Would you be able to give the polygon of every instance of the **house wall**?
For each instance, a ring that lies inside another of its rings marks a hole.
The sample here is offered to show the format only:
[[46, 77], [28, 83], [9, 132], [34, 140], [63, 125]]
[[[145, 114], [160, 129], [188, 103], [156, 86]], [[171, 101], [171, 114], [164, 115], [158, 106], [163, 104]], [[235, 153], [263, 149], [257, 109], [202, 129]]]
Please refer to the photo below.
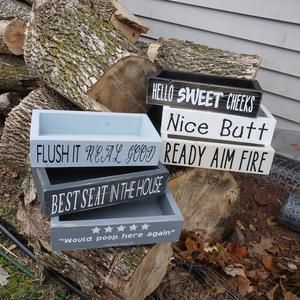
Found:
[[262, 57], [263, 61], [257, 77], [264, 91], [263, 102], [278, 120], [278, 127], [300, 131], [300, 0], [254, 0], [250, 1], [238, 0], [119, 0], [124, 5], [141, 19], [151, 29], [144, 38], [149, 41], [162, 37], [172, 37], [192, 41], [212, 47], [241, 53], [256, 54]]

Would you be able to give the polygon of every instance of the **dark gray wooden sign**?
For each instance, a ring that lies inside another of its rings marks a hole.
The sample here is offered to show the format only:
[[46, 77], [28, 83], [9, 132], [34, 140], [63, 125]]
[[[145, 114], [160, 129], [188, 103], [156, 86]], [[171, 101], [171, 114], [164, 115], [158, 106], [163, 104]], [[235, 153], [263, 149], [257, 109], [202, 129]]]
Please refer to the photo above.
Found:
[[166, 194], [159, 196], [155, 199], [144, 202], [131, 202], [112, 207], [113, 206], [73, 214], [55, 217], [51, 218], [51, 242], [53, 250], [82, 249], [146, 244], [150, 244], [177, 241], [179, 238], [183, 224], [183, 218], [168, 188]]
[[238, 79], [230, 77], [226, 77], [201, 74], [162, 70], [156, 76], [150, 77], [148, 81], [147, 103], [155, 105], [165, 105], [177, 107], [182, 107], [190, 109], [201, 110], [215, 111], [228, 114], [233, 114], [250, 117], [256, 117], [258, 112], [262, 95], [262, 91], [258, 81], [254, 80]]
[[33, 177], [40, 201], [42, 202], [43, 212], [46, 217], [51, 217], [64, 214], [68, 214], [80, 211], [132, 201], [143, 201], [152, 199], [165, 192], [168, 171], [161, 163], [159, 166], [151, 167], [119, 167], [111, 168], [107, 167], [85, 168], [32, 168]]
[[146, 114], [128, 113], [89, 112], [83, 111], [71, 111], [33, 110], [32, 117], [30, 137], [30, 158], [32, 167], [75, 167], [138, 166], [154, 166], [159, 163], [159, 159], [161, 140], [159, 135]]

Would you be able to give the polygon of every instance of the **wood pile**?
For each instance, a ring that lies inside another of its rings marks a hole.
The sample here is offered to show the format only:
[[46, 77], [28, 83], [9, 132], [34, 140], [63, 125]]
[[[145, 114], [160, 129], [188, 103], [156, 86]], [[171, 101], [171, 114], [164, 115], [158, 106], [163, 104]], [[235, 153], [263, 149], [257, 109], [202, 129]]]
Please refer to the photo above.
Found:
[[[146, 33], [148, 28], [116, 1], [104, 0], [39, 0], [35, 1], [0, 0], [0, 125], [4, 126], [0, 142], [0, 161], [17, 172], [26, 175], [24, 183], [24, 198], [20, 204], [18, 216], [20, 230], [31, 242], [42, 266], [50, 267], [58, 271], [78, 284], [84, 292], [96, 299], [143, 299], [157, 287], [166, 273], [172, 254], [172, 247], [170, 243], [148, 246], [55, 252], [51, 250], [49, 239], [49, 222], [42, 215], [31, 177], [28, 173], [29, 133], [32, 109], [61, 109], [148, 113], [153, 120], [159, 120], [161, 114], [145, 102], [147, 78], [162, 68], [253, 79], [259, 67], [260, 59], [253, 55], [241, 55], [188, 42], [172, 39], [161, 39], [149, 45], [136, 43], [141, 34]], [[194, 231], [202, 235], [208, 243], [219, 240], [232, 224], [237, 207], [238, 189], [236, 182], [230, 173], [217, 171], [189, 168], [170, 168], [171, 176], [169, 186], [186, 220], [185, 229]]]

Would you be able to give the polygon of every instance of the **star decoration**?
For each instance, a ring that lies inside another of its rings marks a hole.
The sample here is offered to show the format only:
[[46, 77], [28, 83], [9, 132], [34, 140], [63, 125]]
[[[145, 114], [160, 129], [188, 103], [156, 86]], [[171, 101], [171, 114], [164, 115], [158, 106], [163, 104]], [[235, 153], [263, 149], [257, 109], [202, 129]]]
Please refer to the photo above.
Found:
[[93, 234], [96, 234], [97, 233], [98, 235], [101, 229], [100, 228], [96, 226], [96, 227], [91, 229]]
[[104, 228], [106, 233], [108, 232], [112, 232], [113, 228], [114, 227], [111, 227], [110, 225]]
[[120, 227], [117, 227], [118, 232], [123, 232], [124, 231], [126, 227], [122, 225], [118, 226]]
[[137, 227], [134, 223], [133, 225], [129, 226], [130, 227], [130, 231], [136, 231]]
[[141, 225], [143, 231], [144, 230], [149, 230], [147, 229], [151, 226], [150, 225], [145, 223], [146, 224]]

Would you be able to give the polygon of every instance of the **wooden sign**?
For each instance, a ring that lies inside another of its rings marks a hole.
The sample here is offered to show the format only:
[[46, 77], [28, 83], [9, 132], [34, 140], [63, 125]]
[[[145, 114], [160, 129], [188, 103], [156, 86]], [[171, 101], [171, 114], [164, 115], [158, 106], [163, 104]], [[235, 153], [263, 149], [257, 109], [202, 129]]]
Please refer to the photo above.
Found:
[[53, 250], [83, 249], [107, 247], [149, 244], [177, 241], [179, 238], [183, 224], [183, 218], [169, 190], [165, 194], [158, 197], [157, 199], [144, 202], [135, 202], [125, 203], [117, 206], [113, 206], [67, 215], [51, 218], [51, 238], [52, 246]]
[[271, 143], [276, 124], [276, 120], [266, 108], [262, 104], [257, 119], [231, 115], [226, 115], [219, 113], [197, 111], [175, 108], [163, 107], [163, 112], [161, 129], [161, 133], [170, 135], [186, 137], [192, 137], [204, 139], [209, 139], [219, 141], [229, 141], [253, 144], [270, 145]]
[[262, 90], [257, 80], [236, 79], [238, 78], [217, 76], [164, 70], [157, 75], [148, 79], [147, 103], [155, 105], [167, 105], [173, 107], [187, 108], [189, 109], [220, 112], [227, 114], [232, 114], [250, 117], [256, 117], [259, 109], [262, 96]]
[[266, 175], [269, 174], [275, 152], [271, 146], [264, 146], [264, 147], [244, 145], [215, 143], [210, 142], [176, 139], [163, 137], [163, 142], [161, 156], [161, 162], [168, 165], [176, 165], [190, 167], [197, 167], [240, 172], [262, 174]]
[[300, 231], [300, 195], [294, 194], [290, 194], [288, 198], [283, 207], [282, 207], [278, 218], [281, 224], [285, 225], [292, 229], [296, 231]]
[[141, 201], [150, 200], [165, 192], [168, 171], [161, 163], [159, 166], [151, 167], [117, 167], [113, 168], [107, 167], [81, 168], [33, 168], [32, 172], [39, 199], [42, 202], [43, 212], [46, 217], [51, 217], [64, 214], [73, 213], [85, 210], [133, 201]]
[[32, 167], [61, 167], [122, 166], [140, 166], [144, 165], [153, 166], [158, 164], [159, 160], [160, 147], [161, 141], [160, 137], [146, 114], [122, 113], [89, 112], [75, 111], [59, 111], [33, 110], [30, 138], [30, 155]]

